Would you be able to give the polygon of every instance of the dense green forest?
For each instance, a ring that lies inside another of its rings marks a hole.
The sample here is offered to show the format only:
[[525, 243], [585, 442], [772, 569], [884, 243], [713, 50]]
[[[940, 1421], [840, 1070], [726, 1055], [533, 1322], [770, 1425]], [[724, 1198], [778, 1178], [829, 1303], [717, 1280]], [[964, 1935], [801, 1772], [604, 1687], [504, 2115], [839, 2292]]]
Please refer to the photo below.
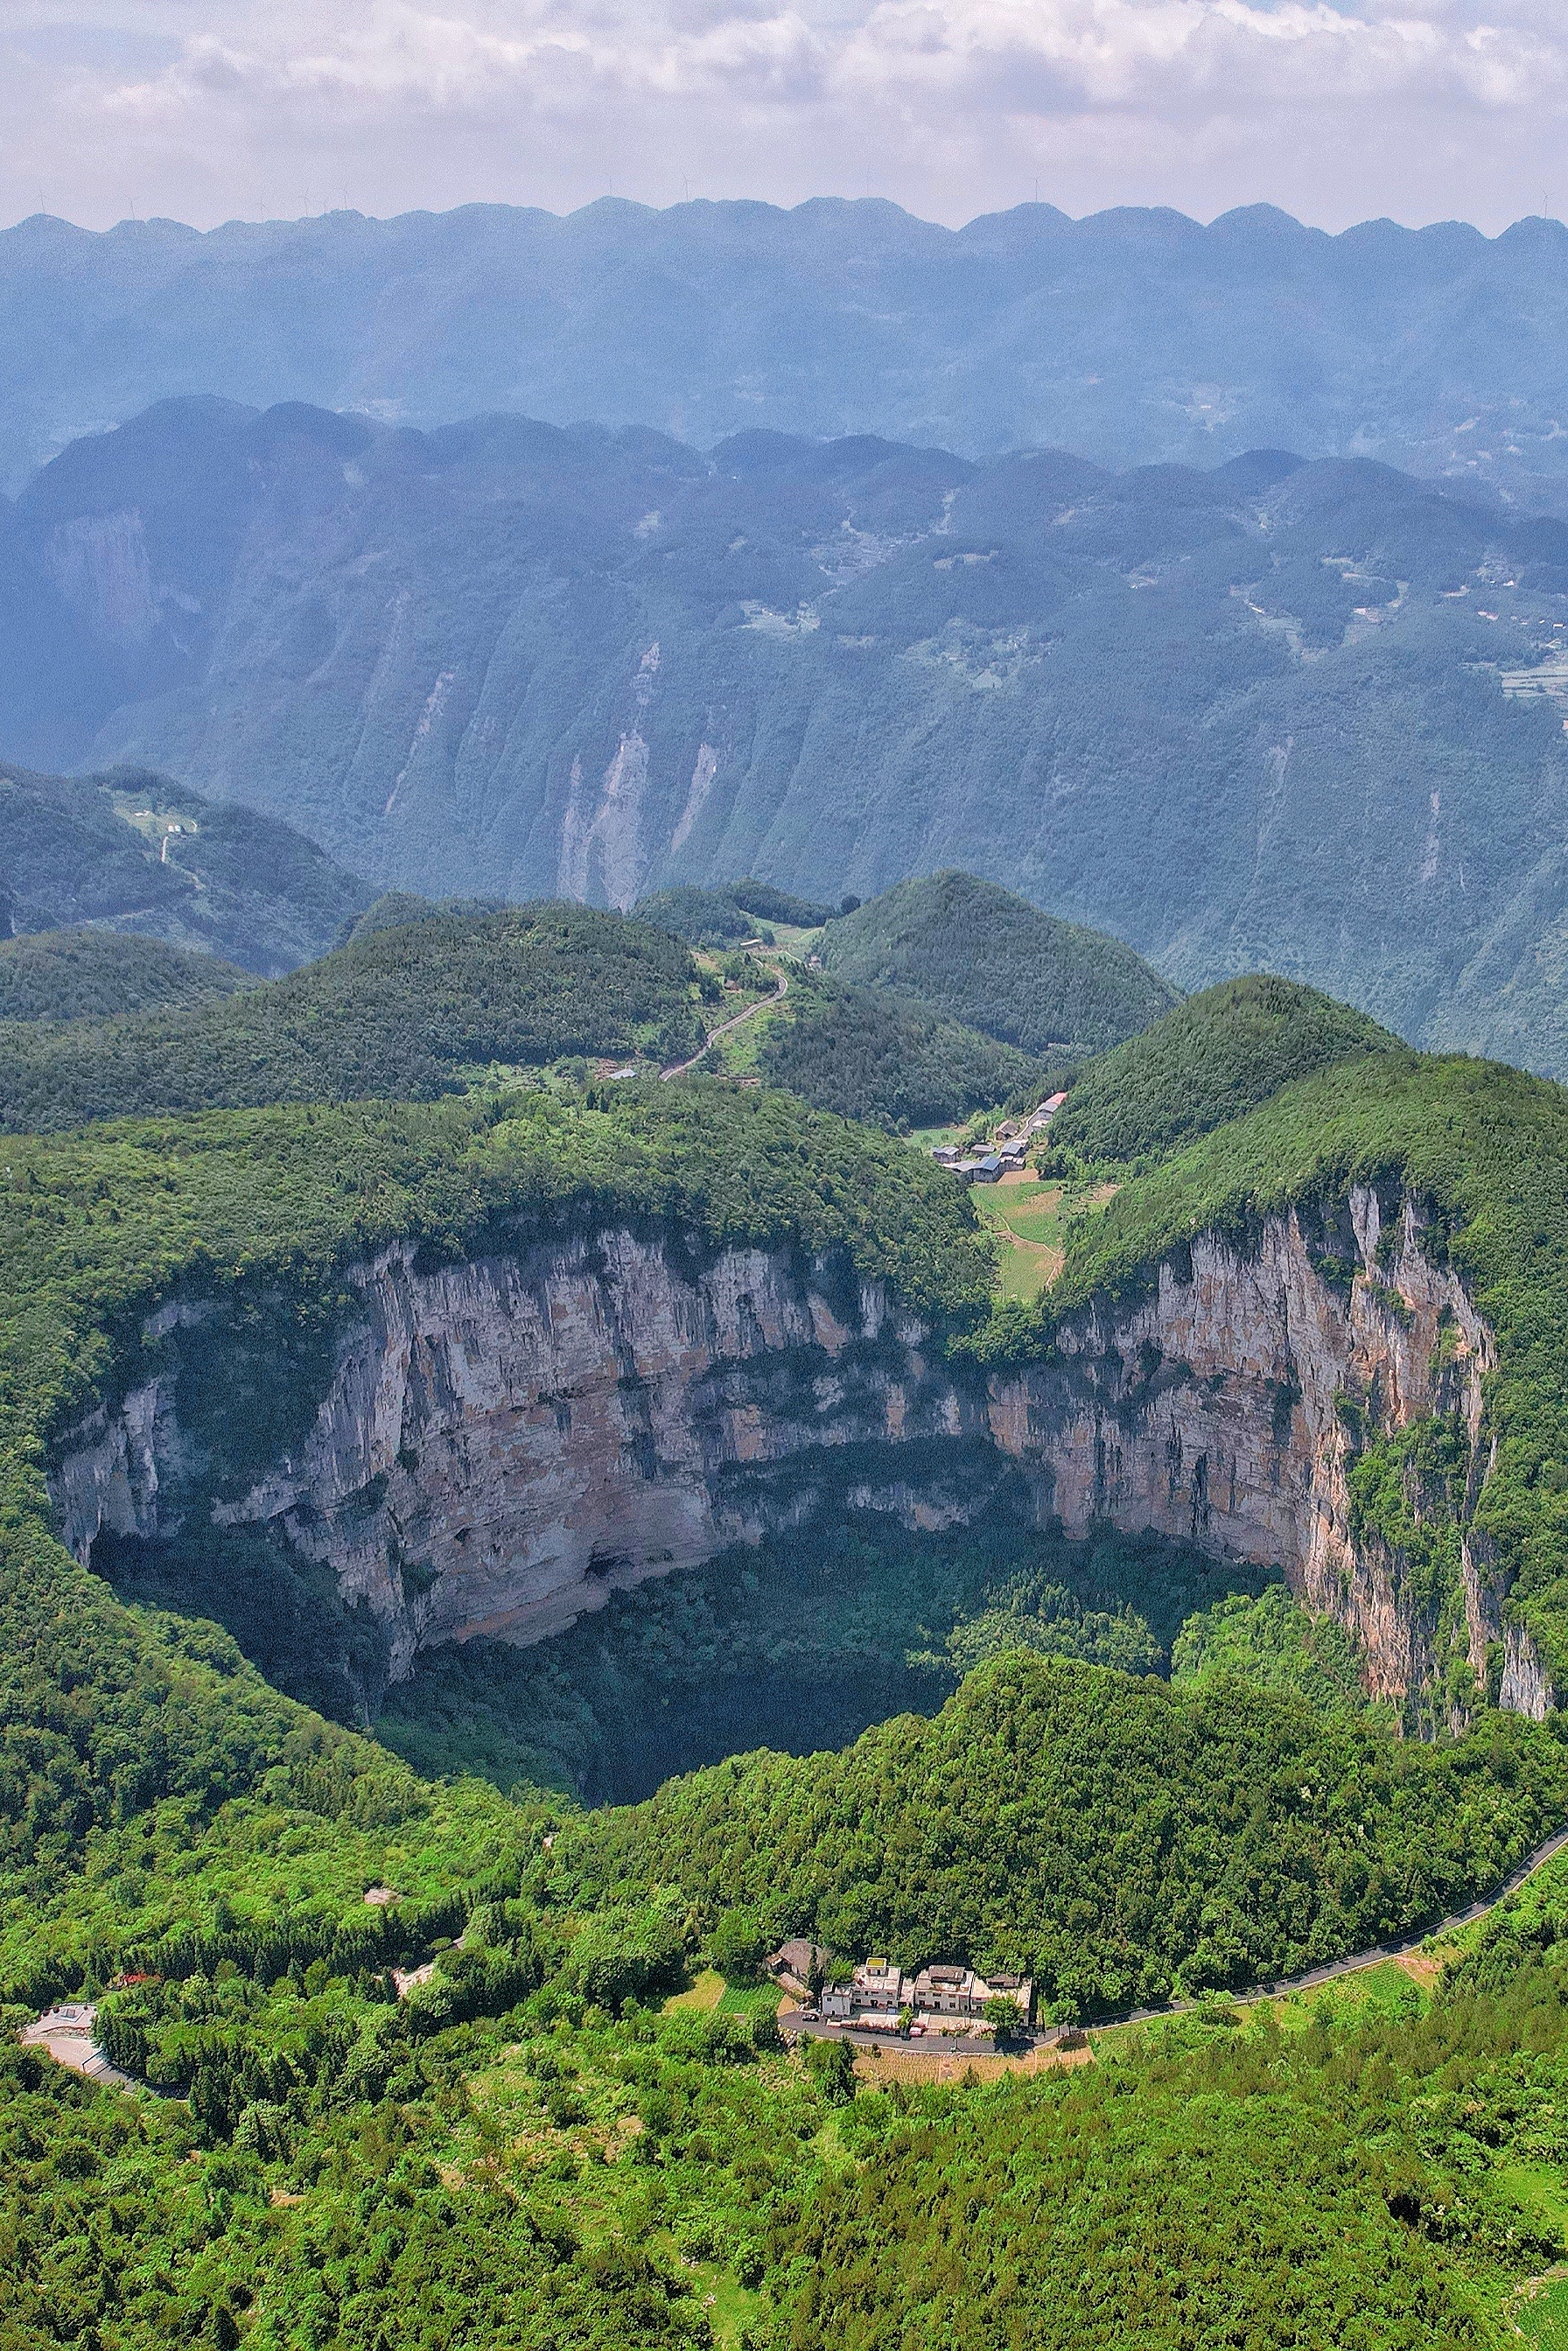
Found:
[[[1197, 1672], [1200, 1644], [1239, 1664], [1241, 1646], [1283, 1647], [1320, 1630], [1292, 1607], [1251, 1625], [1246, 1595], [1276, 1590], [1262, 1573], [1152, 1537], [1126, 1537], [1108, 1529], [1080, 1543], [1032, 1528], [1023, 1491], [939, 1535], [904, 1529], [885, 1514], [855, 1509], [852, 1495], [861, 1467], [852, 1461], [800, 1528], [618, 1593], [561, 1635], [526, 1649], [476, 1638], [423, 1654], [412, 1677], [387, 1690], [376, 1734], [428, 1776], [458, 1768], [480, 1771], [505, 1789], [518, 1781], [558, 1784], [592, 1804], [639, 1800], [674, 1775], [760, 1744], [796, 1754], [846, 1746], [871, 1725], [908, 1709], [934, 1710], [972, 1667], [1003, 1648], [1023, 1648], [1147, 1672], [1169, 1671], [1173, 1648]], [[1237, 1593], [1243, 1611], [1205, 1639], [1215, 1604]]]
[[1257, 1107], [1287, 1082], [1363, 1054], [1397, 1050], [1398, 1040], [1368, 1017], [1306, 987], [1262, 974], [1219, 984], [1183, 1002], [1135, 1036], [1099, 1056], [1075, 1074], [1068, 1100], [1053, 1118], [1050, 1141], [1059, 1164], [1134, 1162], [1159, 1156], [1186, 1139], [1209, 1132]]
[[1568, 1758], [1556, 1740], [1511, 1717], [1491, 1715], [1471, 1746], [1402, 1744], [1350, 1716], [1325, 1718], [1301, 1698], [1231, 1677], [1182, 1687], [1018, 1650], [978, 1667], [933, 1719], [906, 1715], [869, 1731], [844, 1755], [737, 1757], [666, 1787], [642, 1807], [591, 1817], [554, 1849], [563, 1899], [577, 1886], [621, 1896], [673, 1884], [707, 1920], [737, 1905], [756, 1913], [763, 1934], [815, 1928], [831, 1945], [886, 1951], [906, 1966], [936, 1951], [1031, 1975], [1051, 2013], [1093, 2016], [1213, 1987], [1283, 1976], [1414, 1928], [1449, 1909], [1470, 1885], [1495, 1881], [1568, 1810]]
[[968, 873], [947, 872], [899, 883], [832, 925], [821, 941], [824, 968], [842, 980], [918, 998], [925, 1006], [1036, 1057], [1069, 1058], [1100, 1051], [1145, 1027], [1175, 1001], [1176, 991], [1118, 939], [1055, 919], [1014, 893]]
[[632, 910], [639, 919], [668, 931], [694, 946], [719, 947], [758, 934], [759, 925], [816, 929], [832, 918], [840, 909], [806, 899], [751, 879], [704, 888], [684, 884], [653, 894], [638, 902]]
[[1032, 1056], [908, 998], [805, 976], [791, 980], [790, 1019], [774, 1021], [758, 1047], [758, 1065], [769, 1082], [797, 1093], [815, 1107], [902, 1130], [949, 1123], [1044, 1082], [1047, 1068]]
[[1269, 2010], [1244, 2024], [1234, 2011], [1132, 2043], [1107, 2061], [1065, 2077], [993, 2089], [858, 2099], [841, 2134], [858, 2159], [852, 2178], [816, 2185], [799, 2231], [787, 2239], [789, 2292], [767, 2343], [808, 2351], [936, 2342], [972, 2351], [1014, 2343], [1033, 2351], [1189, 2351], [1221, 2343], [1365, 2346], [1395, 2351], [1560, 2340], [1565, 2146], [1559, 2119], [1568, 2065], [1563, 1944], [1552, 1935], [1477, 1991], [1475, 1970], [1462, 1966], [1432, 2002], [1398, 1976], [1361, 2004]]
[[1282, 1584], [1273, 1584], [1253, 1596], [1238, 1593], [1186, 1618], [1172, 1646], [1171, 1678], [1180, 1687], [1225, 1674], [1240, 1674], [1256, 1682], [1296, 1691], [1323, 1712], [1368, 1712], [1376, 1707], [1367, 1697], [1364, 1656], [1355, 1640], [1330, 1617], [1311, 1615], [1291, 1601]]
[[366, 884], [289, 825], [234, 801], [210, 798], [138, 767], [124, 767], [87, 778], [65, 778], [0, 764], [0, 931], [28, 933], [96, 924], [226, 958], [256, 976], [274, 977], [327, 951], [373, 895]]
[[[916, 1150], [781, 1092], [695, 1082], [483, 1089], [455, 1100], [215, 1109], [6, 1141], [0, 1221], [0, 2024], [14, 2032], [55, 1996], [93, 1996], [105, 2053], [138, 2087], [93, 2086], [14, 2046], [0, 2063], [0, 2347], [150, 2351], [175, 2339], [277, 2351], [441, 2351], [455, 2337], [526, 2351], [813, 2351], [821, 2344], [1112, 2351], [1112, 2346], [1499, 2345], [1557, 2292], [1517, 2298], [1568, 2253], [1566, 1870], [1497, 1913], [1446, 1981], [1237, 2014], [1224, 1993], [1420, 1927], [1498, 1880], [1568, 1815], [1563, 1725], [1484, 1709], [1464, 1738], [1396, 1738], [1343, 1634], [1303, 1618], [1277, 1583], [1147, 1539], [1061, 1540], [1018, 1495], [967, 1526], [915, 1532], [855, 1511], [856, 1460], [822, 1519], [628, 1592], [533, 1651], [479, 1642], [434, 1655], [387, 1702], [382, 1744], [283, 1695], [204, 1610], [222, 1591], [129, 1607], [55, 1542], [41, 1475], [52, 1435], [149, 1365], [148, 1310], [199, 1296], [275, 1347], [272, 1378], [222, 1420], [235, 1462], [272, 1458], [337, 1314], [349, 1259], [402, 1238], [431, 1261], [614, 1215], [702, 1252], [751, 1241], [838, 1261], [923, 1316], [958, 1378], [983, 1378], [987, 1355], [1051, 1345], [1053, 1318], [1135, 1286], [1206, 1226], [1244, 1238], [1291, 1202], [1326, 1280], [1348, 1281], [1347, 1186], [1415, 1197], [1429, 1248], [1460, 1269], [1498, 1337], [1497, 1461], [1477, 1509], [1548, 1659], [1558, 1666], [1568, 1144], [1559, 1089], [1490, 1065], [1425, 1058], [1375, 1038], [1203, 1135], [1158, 1134], [1103, 1213], [1071, 1228], [1062, 1280], [1039, 1310], [1002, 1311], [972, 1198]], [[1049, 2016], [1092, 2018], [1190, 1992], [1197, 2009], [1145, 2034], [1104, 2039], [1081, 2072], [937, 2085], [831, 2047], [788, 2055], [754, 1969], [773, 1937], [815, 1928], [841, 1950], [1025, 1967]], [[1354, 1506], [1445, 1590], [1454, 1527], [1440, 1427], [1359, 1444]], [[1190, 1062], [1228, 1104], [1266, 1086], [1291, 1010], [1242, 999], [1247, 1041]], [[551, 909], [373, 928], [332, 963], [416, 955], [564, 914]], [[583, 937], [631, 940], [694, 1002], [679, 942], [587, 914]], [[704, 1970], [726, 1979], [718, 2007], [665, 2005]], [[1157, 1054], [1145, 1100], [1171, 1099]]]
[[145, 1009], [204, 1004], [250, 985], [248, 975], [214, 955], [186, 951], [153, 938], [89, 926], [36, 933], [0, 942], [0, 1023], [25, 1020], [99, 1020]]
[[447, 914], [369, 933], [302, 971], [223, 1002], [101, 1022], [5, 1031], [0, 1070], [0, 1124], [16, 1132], [59, 1129], [117, 1115], [291, 1101], [333, 1101], [369, 1097], [423, 1099], [460, 1088], [492, 1063], [540, 1066], [563, 1057], [646, 1052], [664, 1061], [694, 1052], [702, 1042], [690, 956], [665, 934], [620, 917], [555, 903], [483, 914]]

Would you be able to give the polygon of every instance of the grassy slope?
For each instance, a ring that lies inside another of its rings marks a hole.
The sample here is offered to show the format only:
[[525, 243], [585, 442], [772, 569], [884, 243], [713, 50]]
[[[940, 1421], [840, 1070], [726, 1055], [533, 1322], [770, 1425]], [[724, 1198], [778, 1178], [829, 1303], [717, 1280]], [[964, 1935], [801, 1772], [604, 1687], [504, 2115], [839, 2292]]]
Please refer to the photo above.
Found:
[[326, 1101], [378, 1096], [417, 1100], [456, 1089], [475, 1065], [545, 1063], [565, 1054], [624, 1054], [642, 1045], [668, 1058], [698, 1043], [690, 955], [679, 943], [642, 925], [561, 903], [486, 914], [442, 915], [369, 935], [289, 977], [214, 1006], [38, 1030], [11, 1028], [0, 1056], [0, 1123], [15, 1131], [65, 1127], [115, 1115], [294, 1101]]
[[1079, 1074], [1051, 1130], [1051, 1146], [1092, 1162], [1133, 1162], [1160, 1155], [1256, 1107], [1283, 1084], [1339, 1061], [1397, 1048], [1398, 1040], [1367, 1016], [1307, 987], [1264, 974], [1222, 983], [1184, 1001], [1145, 1030], [1099, 1057]]
[[946, 872], [900, 883], [826, 930], [822, 948], [824, 967], [841, 979], [916, 997], [931, 1008], [1036, 1056], [1097, 1052], [1146, 1026], [1175, 1001], [1176, 991], [1126, 946], [1107, 935], [1059, 920], [998, 885], [961, 872]]

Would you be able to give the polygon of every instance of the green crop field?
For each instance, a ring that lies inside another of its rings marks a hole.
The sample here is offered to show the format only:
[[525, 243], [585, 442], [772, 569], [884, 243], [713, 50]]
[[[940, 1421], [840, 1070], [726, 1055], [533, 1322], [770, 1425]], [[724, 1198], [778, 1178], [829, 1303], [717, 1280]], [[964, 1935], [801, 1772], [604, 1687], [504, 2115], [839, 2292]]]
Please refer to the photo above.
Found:
[[1031, 1303], [1051, 1286], [1061, 1270], [1069, 1231], [1083, 1218], [1102, 1212], [1114, 1193], [1113, 1186], [1066, 1186], [1057, 1182], [975, 1186], [973, 1195], [978, 1216], [1000, 1245], [1000, 1292], [1003, 1297]]

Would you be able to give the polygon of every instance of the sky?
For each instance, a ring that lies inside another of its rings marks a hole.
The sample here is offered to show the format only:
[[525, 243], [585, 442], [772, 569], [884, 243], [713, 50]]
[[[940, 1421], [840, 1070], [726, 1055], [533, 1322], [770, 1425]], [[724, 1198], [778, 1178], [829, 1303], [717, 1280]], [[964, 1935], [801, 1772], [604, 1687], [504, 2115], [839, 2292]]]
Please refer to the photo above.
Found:
[[1169, 204], [1205, 220], [1239, 204], [1268, 201], [1331, 231], [1381, 214], [1412, 225], [1461, 217], [1493, 234], [1521, 215], [1568, 211], [1568, 0], [0, 0], [0, 223], [45, 210], [92, 227], [159, 214], [206, 227], [229, 218], [289, 217], [343, 206], [375, 214], [493, 200], [566, 211], [610, 193], [662, 206], [689, 197], [751, 197], [788, 205], [813, 195], [882, 196], [949, 225], [1036, 197], [1077, 215], [1118, 204]]

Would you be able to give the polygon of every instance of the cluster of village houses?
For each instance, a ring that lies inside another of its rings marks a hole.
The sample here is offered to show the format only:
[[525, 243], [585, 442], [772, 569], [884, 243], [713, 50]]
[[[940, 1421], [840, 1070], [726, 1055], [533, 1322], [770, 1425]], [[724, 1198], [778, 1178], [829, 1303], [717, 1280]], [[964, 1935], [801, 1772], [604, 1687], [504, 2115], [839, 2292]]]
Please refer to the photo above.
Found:
[[765, 1961], [769, 1976], [786, 1991], [814, 2004], [822, 2018], [873, 2028], [892, 2029], [903, 2016], [916, 2023], [939, 2023], [948, 2029], [986, 2023], [987, 2004], [1000, 1996], [1016, 2008], [1020, 2026], [1028, 2023], [1032, 2000], [1032, 1981], [1012, 1974], [982, 1975], [957, 1965], [932, 1965], [910, 1974], [880, 1957], [855, 1965], [846, 1981], [831, 1980], [838, 1973], [831, 1952], [802, 1937], [786, 1942]]
[[988, 1149], [966, 1155], [954, 1145], [938, 1145], [932, 1151], [934, 1159], [967, 1183], [996, 1183], [1008, 1170], [1023, 1168], [1030, 1147], [1047, 1130], [1055, 1113], [1066, 1100], [1065, 1092], [1059, 1092], [1041, 1103], [1026, 1118], [1003, 1122], [995, 1131]]

